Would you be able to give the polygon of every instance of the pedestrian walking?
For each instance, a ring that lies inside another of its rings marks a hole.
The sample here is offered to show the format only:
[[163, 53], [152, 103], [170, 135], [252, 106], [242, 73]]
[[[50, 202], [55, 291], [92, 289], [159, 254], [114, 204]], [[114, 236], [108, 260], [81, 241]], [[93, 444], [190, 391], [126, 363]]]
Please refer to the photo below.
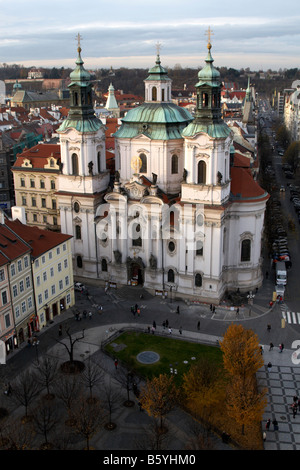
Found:
[[89, 314], [89, 318], [91, 321], [92, 316], [92, 312], [90, 310], [89, 312], [88, 316]]
[[269, 430], [271, 422], [271, 421], [269, 418], [266, 423], [266, 424], [265, 428], [266, 426], [266, 430]]
[[291, 407], [292, 409], [293, 415], [293, 417], [294, 419], [297, 413], [297, 403], [294, 402]]
[[169, 334], [172, 334], [172, 328], [170, 326], [168, 332], [169, 330]]
[[210, 311], [212, 311], [213, 307], [211, 303], [210, 306]]
[[267, 331], [270, 332], [271, 330], [271, 326], [269, 323], [267, 326]]
[[200, 328], [200, 321], [198, 321], [197, 325], [197, 329], [199, 332]]
[[273, 344], [271, 341], [269, 347], [270, 345], [269, 350], [269, 351], [273, 350], [274, 345]]
[[165, 322], [165, 325], [167, 329], [169, 325], [168, 318]]
[[213, 306], [212, 311], [214, 314], [215, 312], [215, 306]]
[[86, 318], [87, 316], [87, 312], [85, 309], [83, 312], [83, 317]]
[[271, 372], [272, 367], [272, 363], [270, 361], [267, 366], [268, 372]]
[[179, 314], [180, 314], [180, 309], [178, 305], [177, 308], [176, 313]]
[[284, 346], [282, 342], [279, 346], [279, 352], [282, 353], [284, 348]]
[[155, 332], [155, 328], [156, 327], [152, 326], [152, 334], [156, 333]]
[[116, 357], [114, 361], [115, 368], [117, 371], [118, 364], [118, 360]]
[[264, 350], [262, 345], [261, 344], [260, 349], [261, 354], [263, 354]]
[[236, 313], [237, 316], [239, 316], [239, 308], [237, 308]]
[[279, 428], [278, 423], [275, 417], [274, 420], [272, 422], [274, 430], [275, 431], [277, 431]]
[[181, 335], [182, 333], [182, 327], [180, 325], [179, 332]]
[[153, 326], [156, 330], [156, 323], [157, 322], [153, 321]]
[[164, 330], [166, 327], [166, 323], [164, 320], [162, 324]]
[[266, 432], [263, 432], [263, 441], [266, 441]]
[[140, 308], [137, 308], [137, 314], [139, 318], [140, 316]]

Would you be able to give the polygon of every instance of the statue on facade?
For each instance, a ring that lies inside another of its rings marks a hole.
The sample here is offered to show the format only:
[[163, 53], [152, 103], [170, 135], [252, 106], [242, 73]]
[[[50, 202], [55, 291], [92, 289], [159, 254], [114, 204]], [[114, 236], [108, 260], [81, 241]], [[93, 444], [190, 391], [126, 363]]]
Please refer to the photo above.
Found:
[[91, 160], [88, 165], [89, 173], [91, 175], [93, 175], [93, 163]]
[[152, 174], [152, 184], [155, 185], [157, 184], [157, 174], [153, 173]]
[[119, 250], [115, 250], [114, 252], [115, 260], [116, 264], [121, 264], [122, 260], [122, 255], [120, 251]]
[[217, 175], [218, 183], [219, 184], [221, 184], [222, 180], [222, 176], [223, 178], [222, 174], [218, 171]]
[[157, 267], [157, 258], [152, 254], [151, 253], [149, 260], [150, 268], [152, 269], [156, 269]]
[[115, 182], [119, 182], [120, 180], [120, 174], [118, 170], [116, 170], [115, 173]]
[[183, 174], [183, 182], [186, 182], [187, 178], [187, 171], [184, 167]]

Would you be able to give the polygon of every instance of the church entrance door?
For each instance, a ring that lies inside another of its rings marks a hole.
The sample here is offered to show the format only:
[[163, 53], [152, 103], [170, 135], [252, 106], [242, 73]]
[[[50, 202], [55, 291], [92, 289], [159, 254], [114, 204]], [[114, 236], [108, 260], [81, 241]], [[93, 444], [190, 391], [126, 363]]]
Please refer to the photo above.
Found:
[[137, 264], [133, 264], [132, 267], [132, 285], [143, 285], [143, 275], [141, 267]]

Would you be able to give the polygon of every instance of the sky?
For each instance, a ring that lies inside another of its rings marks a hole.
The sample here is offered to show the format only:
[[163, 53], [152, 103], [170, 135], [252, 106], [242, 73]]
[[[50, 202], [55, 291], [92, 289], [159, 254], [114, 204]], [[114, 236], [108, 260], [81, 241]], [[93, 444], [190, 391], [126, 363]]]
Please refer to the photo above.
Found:
[[153, 66], [156, 56], [156, 45], [160, 44], [160, 54], [161, 62], [164, 67], [173, 67], [177, 65], [184, 67], [201, 68], [207, 54], [208, 28], [212, 30], [211, 40], [214, 63], [216, 67], [248, 68], [258, 70], [300, 68], [300, 10], [295, 0], [254, 0], [243, 2], [239, 0], [111, 0], [52, 0], [46, 3], [39, 0], [0, 0], [0, 64], [18, 64], [27, 67], [74, 67], [77, 54], [77, 34], [81, 36], [82, 57], [86, 68], [90, 69], [105, 68], [149, 68]]

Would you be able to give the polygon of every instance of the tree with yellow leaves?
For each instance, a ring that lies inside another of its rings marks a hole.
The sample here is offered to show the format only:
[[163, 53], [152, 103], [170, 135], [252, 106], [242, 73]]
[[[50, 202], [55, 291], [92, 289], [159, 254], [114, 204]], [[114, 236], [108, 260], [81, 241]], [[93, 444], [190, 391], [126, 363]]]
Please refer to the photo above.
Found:
[[222, 372], [220, 367], [211, 363], [207, 358], [201, 358], [189, 370], [183, 377], [183, 387], [188, 407], [207, 421], [212, 410], [225, 400], [225, 394], [224, 375]]
[[147, 379], [146, 385], [141, 388], [141, 393], [139, 398], [141, 406], [146, 410], [149, 416], [160, 419], [160, 431], [163, 431], [163, 418], [178, 404], [179, 396], [179, 391], [174, 383], [173, 376], [169, 376], [165, 374], [161, 374], [157, 377], [153, 377], [151, 380]]
[[228, 389], [226, 404], [228, 415], [234, 419], [237, 423], [241, 425], [241, 433], [244, 434], [245, 426], [255, 422], [261, 421], [267, 401], [266, 398], [265, 389], [258, 393], [256, 383], [253, 377], [248, 377], [242, 380], [239, 376], [232, 379], [232, 380]]
[[223, 355], [223, 359], [224, 367], [231, 376], [237, 376], [241, 378], [251, 377], [262, 367], [264, 363], [259, 344], [257, 335], [251, 329], [246, 329], [240, 324], [231, 324], [228, 328], [220, 344]]

